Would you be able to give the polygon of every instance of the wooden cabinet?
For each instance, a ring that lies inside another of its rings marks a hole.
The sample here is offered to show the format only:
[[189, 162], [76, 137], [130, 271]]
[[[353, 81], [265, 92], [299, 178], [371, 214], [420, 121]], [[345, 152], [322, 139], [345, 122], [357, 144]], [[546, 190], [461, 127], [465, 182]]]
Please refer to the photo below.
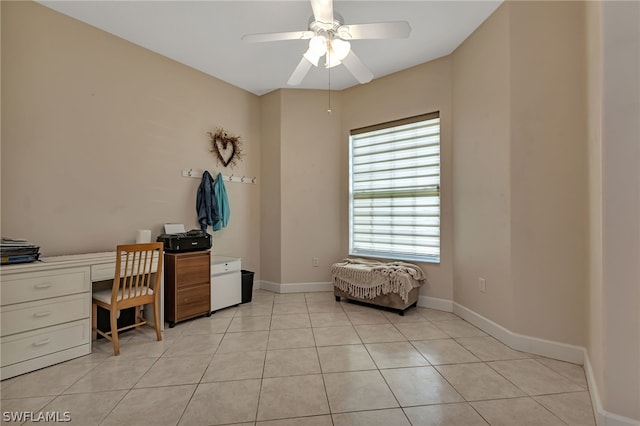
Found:
[[0, 314], [1, 380], [90, 353], [91, 349], [90, 330], [91, 297], [90, 292], [90, 267], [56, 268], [54, 264], [49, 270], [44, 265], [36, 272], [28, 265], [3, 266], [1, 272], [2, 277]]
[[165, 316], [171, 328], [181, 321], [203, 315], [209, 316], [211, 312], [210, 305], [210, 251], [199, 251], [198, 252], [176, 253], [165, 253], [165, 277], [164, 281], [165, 295]]

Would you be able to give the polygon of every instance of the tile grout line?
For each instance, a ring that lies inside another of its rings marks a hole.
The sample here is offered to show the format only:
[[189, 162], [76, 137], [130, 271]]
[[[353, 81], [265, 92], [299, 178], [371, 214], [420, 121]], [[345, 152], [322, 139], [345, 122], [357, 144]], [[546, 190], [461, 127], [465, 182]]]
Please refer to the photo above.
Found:
[[[310, 321], [311, 328], [312, 334], [314, 341], [314, 345], [320, 371], [320, 375], [322, 380], [327, 406], [329, 412], [329, 416], [332, 426], [335, 426], [331, 405], [329, 399], [328, 392], [325, 379], [325, 375], [323, 371], [321, 362], [320, 361], [320, 355], [318, 349], [317, 342], [315, 339], [315, 335], [313, 331], [313, 327], [311, 323], [311, 318]], [[310, 316], [310, 314], [308, 305], [308, 301], [306, 299], [306, 292], [305, 295], [305, 303], [307, 307], [307, 310]]]

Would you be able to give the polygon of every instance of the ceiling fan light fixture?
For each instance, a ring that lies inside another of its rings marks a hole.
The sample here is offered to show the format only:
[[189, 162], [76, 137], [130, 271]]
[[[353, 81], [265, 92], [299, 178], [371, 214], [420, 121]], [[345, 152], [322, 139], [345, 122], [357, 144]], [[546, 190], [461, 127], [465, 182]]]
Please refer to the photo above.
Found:
[[325, 37], [320, 35], [316, 35], [310, 39], [309, 46], [309, 50], [313, 52], [313, 54], [319, 57], [323, 56], [327, 51], [327, 41]]
[[331, 40], [327, 43], [328, 45], [328, 50], [326, 56], [325, 68], [332, 68], [341, 64], [343, 59], [347, 56], [350, 50], [350, 43], [340, 39], [336, 38]]
[[307, 51], [302, 55], [317, 68], [320, 57], [326, 54], [327, 50], [327, 45], [325, 37], [317, 35], [310, 39], [309, 43], [309, 47]]
[[342, 40], [337, 37], [330, 42], [333, 53], [336, 57], [340, 61], [346, 57], [350, 50], [350, 42]]

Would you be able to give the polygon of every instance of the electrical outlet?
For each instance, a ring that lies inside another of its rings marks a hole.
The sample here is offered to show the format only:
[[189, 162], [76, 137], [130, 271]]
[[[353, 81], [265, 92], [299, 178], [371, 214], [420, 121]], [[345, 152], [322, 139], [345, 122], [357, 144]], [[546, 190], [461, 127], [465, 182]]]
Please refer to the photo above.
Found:
[[484, 278], [480, 277], [479, 280], [479, 291], [482, 293], [486, 293], [486, 281]]
[[319, 258], [315, 257], [313, 258], [312, 259], [312, 263], [313, 267], [318, 267], [319, 265]]

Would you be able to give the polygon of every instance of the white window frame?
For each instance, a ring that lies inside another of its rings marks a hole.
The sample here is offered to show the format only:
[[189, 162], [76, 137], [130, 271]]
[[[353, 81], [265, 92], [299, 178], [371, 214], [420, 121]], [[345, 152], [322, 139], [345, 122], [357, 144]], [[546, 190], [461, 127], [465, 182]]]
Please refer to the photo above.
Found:
[[436, 263], [440, 263], [440, 181], [441, 171], [440, 148], [440, 112], [422, 115], [352, 130], [349, 140], [349, 254], [354, 256]]

